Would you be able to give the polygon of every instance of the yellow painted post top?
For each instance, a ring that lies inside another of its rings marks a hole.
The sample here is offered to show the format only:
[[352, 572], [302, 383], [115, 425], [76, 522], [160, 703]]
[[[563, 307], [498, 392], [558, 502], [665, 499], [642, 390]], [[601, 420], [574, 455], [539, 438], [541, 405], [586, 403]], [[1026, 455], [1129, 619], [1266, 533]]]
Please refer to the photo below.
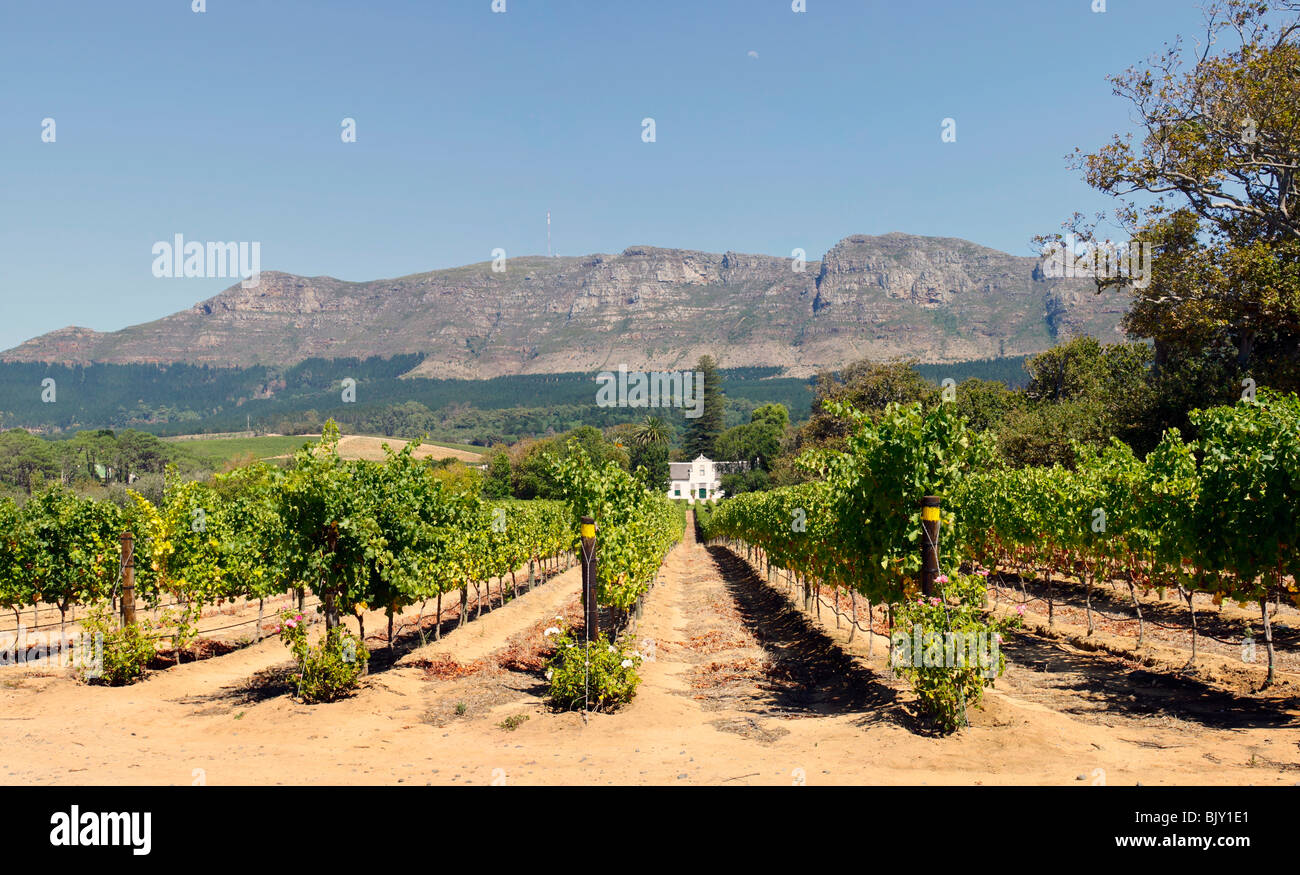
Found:
[[940, 507], [935, 507], [926, 506], [922, 508], [922, 521], [940, 521]]
[[582, 523], [580, 529], [581, 537], [586, 538], [595, 538], [595, 525], [590, 523]]

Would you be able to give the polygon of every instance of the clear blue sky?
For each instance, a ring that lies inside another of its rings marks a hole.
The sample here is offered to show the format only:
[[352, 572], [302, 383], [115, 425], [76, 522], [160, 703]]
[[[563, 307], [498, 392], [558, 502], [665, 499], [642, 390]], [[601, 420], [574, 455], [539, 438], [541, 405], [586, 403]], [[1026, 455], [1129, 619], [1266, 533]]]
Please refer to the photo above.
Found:
[[[1111, 95], [1105, 76], [1142, 60], [1178, 33], [1195, 36], [1201, 19], [1196, 0], [1109, 0], [1105, 14], [1091, 12], [1091, 0], [807, 0], [808, 12], [795, 15], [786, 0], [509, 0], [506, 14], [492, 14], [488, 0], [207, 0], [207, 13], [192, 13], [189, 0], [3, 0], [0, 23], [0, 349], [69, 323], [109, 331], [185, 308], [231, 284], [225, 279], [154, 279], [150, 249], [160, 239], [261, 241], [263, 268], [363, 281], [488, 260], [495, 246], [512, 255], [545, 253], [545, 213], [552, 211], [555, 251], [564, 255], [617, 251], [638, 244], [782, 255], [802, 246], [813, 260], [845, 235], [894, 231], [960, 237], [1025, 256], [1034, 234], [1053, 232], [1074, 211], [1094, 212], [1109, 205], [1067, 168], [1063, 157], [1076, 146], [1093, 148], [1130, 123], [1127, 104]], [[957, 121], [957, 143], [942, 144], [939, 124], [947, 116]], [[340, 122], [356, 119], [358, 142], [341, 143]], [[657, 143], [641, 142], [642, 118], [657, 122]], [[41, 122], [55, 118], [57, 142], [41, 143]]]

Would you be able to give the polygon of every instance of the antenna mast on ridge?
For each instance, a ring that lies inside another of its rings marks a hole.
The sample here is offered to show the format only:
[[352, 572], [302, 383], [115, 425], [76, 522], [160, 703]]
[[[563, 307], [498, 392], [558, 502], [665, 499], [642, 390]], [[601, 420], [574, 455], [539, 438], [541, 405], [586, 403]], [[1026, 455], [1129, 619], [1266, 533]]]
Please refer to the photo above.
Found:
[[552, 257], [551, 234], [551, 219], [550, 210], [547, 213], [547, 251], [548, 257]]

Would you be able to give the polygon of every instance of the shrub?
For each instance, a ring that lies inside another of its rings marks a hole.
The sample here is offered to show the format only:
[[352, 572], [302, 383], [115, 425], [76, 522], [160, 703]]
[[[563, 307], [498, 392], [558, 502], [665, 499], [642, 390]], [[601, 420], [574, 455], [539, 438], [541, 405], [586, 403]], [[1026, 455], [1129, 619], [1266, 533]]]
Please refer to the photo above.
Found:
[[992, 685], [1005, 669], [1005, 656], [1001, 653], [1002, 633], [1022, 622], [1018, 619], [998, 620], [983, 611], [987, 583], [981, 575], [955, 575], [952, 580], [941, 574], [938, 580], [943, 597], [911, 596], [897, 607], [898, 626], [892, 638], [891, 663], [895, 671], [912, 685], [923, 711], [930, 715], [944, 732], [951, 732], [962, 726], [965, 709], [980, 706], [984, 687]]
[[[93, 605], [88, 614], [81, 622], [83, 642], [94, 648], [98, 657], [91, 662], [84, 656], [77, 670], [81, 679], [85, 683], [118, 686], [130, 684], [143, 677], [147, 667], [156, 656], [155, 640], [149, 633], [153, 630], [148, 622], [129, 624], [119, 629], [117, 620], [105, 602]], [[102, 640], [102, 648], [97, 642]]]
[[550, 683], [549, 695], [555, 708], [571, 710], [588, 706], [595, 711], [611, 711], [632, 700], [640, 679], [635, 670], [643, 660], [638, 652], [627, 650], [621, 641], [611, 643], [604, 633], [588, 645], [576, 637], [571, 630], [561, 633], [556, 642], [557, 650], [548, 663], [546, 675]]
[[290, 649], [298, 663], [298, 670], [293, 677], [298, 686], [298, 695], [305, 703], [318, 703], [335, 701], [356, 689], [367, 665], [368, 652], [360, 639], [341, 627], [330, 629], [314, 647], [309, 646], [307, 639], [308, 624], [303, 614], [293, 611], [285, 611], [281, 616], [280, 638]]

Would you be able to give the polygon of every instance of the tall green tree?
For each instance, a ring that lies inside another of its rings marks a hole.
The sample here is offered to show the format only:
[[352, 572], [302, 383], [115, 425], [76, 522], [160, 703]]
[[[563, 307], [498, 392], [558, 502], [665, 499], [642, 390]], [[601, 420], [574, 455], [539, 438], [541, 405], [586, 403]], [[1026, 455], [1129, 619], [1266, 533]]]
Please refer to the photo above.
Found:
[[14, 429], [0, 434], [0, 483], [8, 484], [23, 488], [30, 496], [35, 485], [44, 479], [56, 477], [59, 471], [54, 452], [50, 443], [21, 429]]
[[[683, 446], [687, 458], [693, 459], [701, 455], [712, 459], [715, 453], [715, 443], [724, 426], [724, 399], [722, 389], [722, 379], [715, 361], [710, 355], [704, 355], [697, 361], [696, 372], [703, 374], [703, 396], [701, 416], [687, 418], [687, 428]], [[701, 400], [695, 399], [698, 405]]]
[[486, 498], [493, 499], [503, 499], [511, 497], [511, 468], [509, 456], [504, 448], [498, 447], [489, 458], [487, 470], [483, 485], [483, 493]]
[[656, 491], [667, 491], [669, 484], [669, 457], [667, 444], [652, 444], [642, 445], [634, 444], [630, 451], [629, 467], [645, 484], [649, 488]]

